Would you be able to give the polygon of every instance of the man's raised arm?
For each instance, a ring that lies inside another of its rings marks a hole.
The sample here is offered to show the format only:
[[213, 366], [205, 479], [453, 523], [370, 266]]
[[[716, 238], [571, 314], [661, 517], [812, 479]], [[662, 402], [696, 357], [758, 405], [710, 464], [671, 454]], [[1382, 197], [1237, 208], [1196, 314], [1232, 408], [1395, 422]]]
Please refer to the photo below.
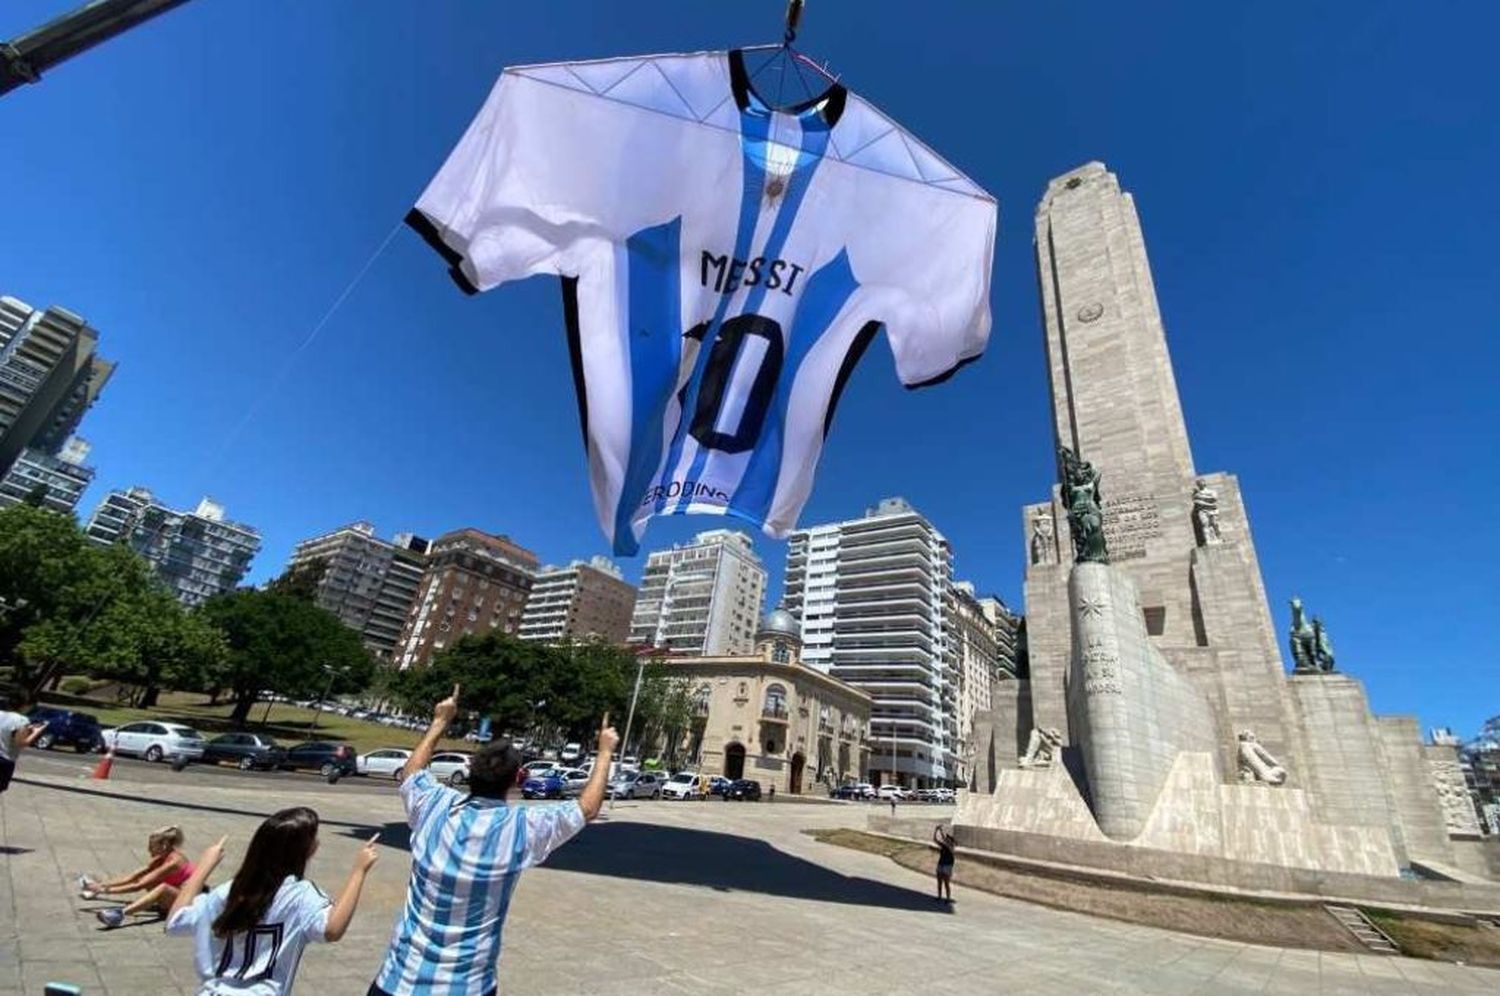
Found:
[[457, 714], [458, 709], [457, 702], [460, 691], [460, 684], [455, 684], [452, 695], [435, 705], [432, 720], [429, 727], [405, 764], [405, 770], [408, 776], [426, 768], [430, 763], [438, 742], [444, 735]]
[[586, 819], [592, 821], [598, 814], [602, 807], [609, 779], [613, 752], [620, 739], [618, 732], [610, 725], [608, 712], [603, 717], [598, 738], [597, 751], [590, 777], [579, 797], [579, 804]]

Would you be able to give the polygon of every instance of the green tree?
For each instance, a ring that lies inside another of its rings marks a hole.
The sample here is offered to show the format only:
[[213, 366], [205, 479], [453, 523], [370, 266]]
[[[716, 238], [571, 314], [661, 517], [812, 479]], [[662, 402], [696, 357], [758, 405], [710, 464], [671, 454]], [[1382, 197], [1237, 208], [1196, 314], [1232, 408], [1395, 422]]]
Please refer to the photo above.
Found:
[[159, 686], [170, 671], [173, 681], [186, 676], [183, 667], [206, 668], [215, 665], [214, 641], [184, 621], [184, 611], [157, 581], [147, 562], [125, 546], [98, 547], [86, 541], [72, 518], [24, 504], [0, 511], [0, 661], [9, 664], [33, 695], [68, 668]]
[[268, 590], [242, 589], [209, 599], [200, 610], [203, 620], [217, 628], [223, 635], [227, 650], [218, 683], [231, 691], [235, 702], [230, 720], [242, 726], [261, 691], [273, 690], [292, 696], [322, 695], [330, 687], [333, 694], [363, 690], [371, 683], [375, 664], [356, 634], [330, 613], [296, 597]]
[[274, 592], [296, 598], [306, 602], [316, 604], [319, 585], [327, 572], [328, 558], [318, 558], [289, 569], [268, 584], [267, 589]]

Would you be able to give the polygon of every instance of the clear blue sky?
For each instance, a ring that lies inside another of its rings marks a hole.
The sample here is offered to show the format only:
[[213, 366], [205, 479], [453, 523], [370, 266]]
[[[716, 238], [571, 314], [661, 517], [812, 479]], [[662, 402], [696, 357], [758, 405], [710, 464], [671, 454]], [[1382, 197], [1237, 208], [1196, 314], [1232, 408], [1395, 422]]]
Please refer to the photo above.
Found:
[[[998, 196], [1002, 211], [992, 299], [996, 327], [986, 357], [938, 389], [901, 390], [885, 347], [871, 349], [845, 395], [803, 523], [850, 517], [883, 495], [904, 494], [953, 540], [960, 575], [1020, 606], [1023, 563], [1019, 505], [1045, 497], [1054, 470], [1030, 238], [1032, 211], [1049, 177], [1093, 158], [1106, 161], [1138, 199], [1198, 468], [1240, 475], [1279, 629], [1294, 592], [1327, 621], [1343, 667], [1366, 681], [1375, 707], [1470, 731], [1500, 708], [1496, 638], [1500, 283], [1493, 229], [1500, 216], [1500, 93], [1491, 52], [1500, 21], [1494, 5], [1105, 3], [811, 3], [800, 44]], [[1, 292], [87, 315], [120, 370], [83, 426], [100, 473], [84, 512], [109, 488], [141, 483], [183, 506], [211, 493], [265, 536], [254, 579], [278, 572], [295, 540], [355, 519], [430, 535], [465, 524], [508, 533], [554, 562], [605, 548], [591, 512], [555, 282], [535, 280], [469, 299], [457, 293], [430, 250], [404, 228], [309, 349], [294, 349], [412, 203], [507, 64], [750, 44], [778, 39], [783, 2], [521, 3], [372, 0], [199, 0], [56, 70], [41, 84], [0, 99]], [[0, 7], [0, 37], [10, 37], [79, 1], [21, 0]], [[696, 517], [653, 522], [647, 549], [721, 523]], [[785, 545], [759, 537], [756, 542], [779, 590]]]

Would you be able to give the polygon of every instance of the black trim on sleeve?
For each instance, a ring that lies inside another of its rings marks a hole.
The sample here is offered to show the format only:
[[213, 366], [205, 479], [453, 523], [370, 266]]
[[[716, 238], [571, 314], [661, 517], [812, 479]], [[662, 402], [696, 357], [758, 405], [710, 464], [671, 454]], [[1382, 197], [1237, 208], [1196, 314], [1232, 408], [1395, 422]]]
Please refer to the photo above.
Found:
[[847, 351], [836, 378], [825, 415], [823, 433], [825, 440], [830, 430], [835, 412], [843, 391], [854, 369], [863, 356], [875, 334], [881, 327], [881, 323], [872, 321], [866, 323], [855, 336]]
[[465, 294], [472, 295], [479, 293], [479, 289], [468, 278], [461, 269], [462, 255], [447, 244], [437, 226], [419, 210], [413, 207], [405, 217], [405, 223], [413, 230], [448, 263], [450, 275]]
[[587, 453], [589, 443], [588, 425], [589, 418], [578, 315], [577, 285], [579, 278], [563, 276], [561, 280], [565, 326], [584, 446]]
[[944, 372], [933, 377], [916, 383], [903, 385], [909, 390], [913, 390], [938, 385], [948, 380], [962, 368], [978, 360], [982, 354], [977, 354], [970, 357], [964, 358]]

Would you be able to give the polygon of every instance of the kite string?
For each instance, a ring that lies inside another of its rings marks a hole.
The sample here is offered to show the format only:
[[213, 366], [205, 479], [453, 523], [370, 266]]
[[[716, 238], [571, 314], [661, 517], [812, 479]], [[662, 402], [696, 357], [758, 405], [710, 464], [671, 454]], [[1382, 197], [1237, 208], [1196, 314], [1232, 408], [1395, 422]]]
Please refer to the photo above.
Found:
[[209, 468], [216, 467], [241, 433], [254, 419], [287, 378], [299, 356], [311, 346], [387, 248], [405, 222], [398, 220], [384, 237], [304, 338], [286, 357], [269, 384], [249, 405], [237, 423], [222, 437], [218, 447], [209, 460]]

